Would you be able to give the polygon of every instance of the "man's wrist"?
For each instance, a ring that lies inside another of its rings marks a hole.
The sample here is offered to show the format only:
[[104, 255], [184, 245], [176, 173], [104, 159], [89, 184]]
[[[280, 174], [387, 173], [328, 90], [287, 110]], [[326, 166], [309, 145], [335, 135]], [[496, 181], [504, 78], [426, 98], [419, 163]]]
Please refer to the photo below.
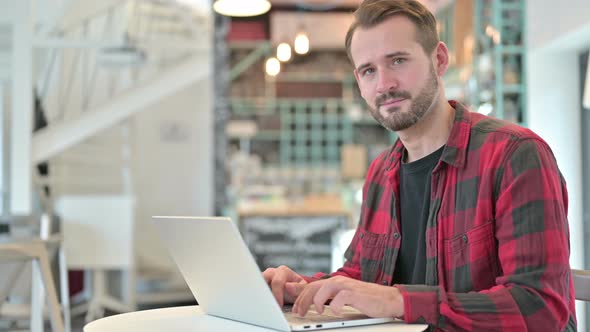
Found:
[[404, 318], [404, 301], [403, 296], [401, 292], [398, 287], [393, 286], [392, 288], [391, 286], [392, 297], [393, 315], [395, 318], [402, 319]]

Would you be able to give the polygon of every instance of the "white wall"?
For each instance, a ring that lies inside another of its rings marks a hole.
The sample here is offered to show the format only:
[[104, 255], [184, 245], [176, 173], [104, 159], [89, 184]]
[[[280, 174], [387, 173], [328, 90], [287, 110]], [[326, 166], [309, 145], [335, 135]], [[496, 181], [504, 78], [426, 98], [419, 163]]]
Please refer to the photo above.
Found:
[[[527, 3], [527, 22], [528, 46], [532, 49], [539, 49], [547, 46], [555, 42], [561, 42], [566, 41], [574, 35], [580, 34], [582, 31], [588, 33], [590, 28], [590, 2], [587, 0], [569, 0], [565, 1], [545, 0], [529, 0]], [[588, 39], [572, 41], [579, 46], [585, 42], [588, 46]], [[568, 38], [564, 38], [569, 34]]]
[[[582, 173], [581, 140], [581, 124], [580, 102], [581, 98], [578, 74], [578, 55], [570, 52], [565, 53], [541, 51], [534, 51], [529, 54], [529, 72], [528, 76], [529, 102], [529, 110], [528, 114], [529, 126], [549, 143], [555, 154], [559, 167], [567, 181], [569, 197], [569, 215], [572, 249], [570, 261], [573, 268], [583, 268], [584, 259], [583, 253], [582, 204]], [[558, 70], [546, 70], [559, 63]]]
[[[527, 59], [528, 119], [529, 126], [546, 140], [554, 151], [560, 168], [567, 182], [570, 201], [568, 218], [570, 227], [571, 245], [570, 265], [574, 268], [583, 268], [584, 261], [582, 187], [582, 175], [581, 96], [579, 82], [579, 53], [590, 45], [590, 0], [568, 0], [567, 3], [553, 0], [536, 0], [527, 2], [527, 17], [528, 55]], [[578, 327], [579, 331], [586, 331], [586, 321], [582, 303], [578, 301], [577, 305]]]
[[172, 263], [155, 232], [150, 221], [152, 215], [213, 215], [213, 122], [211, 80], [205, 80], [191, 86], [141, 112], [135, 119], [134, 167], [133, 172], [134, 191], [137, 199], [136, 214], [136, 249], [140, 265], [171, 267]]

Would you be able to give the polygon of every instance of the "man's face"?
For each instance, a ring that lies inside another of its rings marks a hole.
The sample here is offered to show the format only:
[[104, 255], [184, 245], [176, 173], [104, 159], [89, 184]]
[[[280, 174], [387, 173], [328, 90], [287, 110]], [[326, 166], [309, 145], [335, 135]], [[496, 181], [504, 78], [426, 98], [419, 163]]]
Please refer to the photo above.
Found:
[[422, 47], [416, 40], [416, 29], [414, 25], [408, 18], [401, 16], [395, 16], [374, 27], [365, 29], [360, 27], [354, 33], [351, 44], [351, 53], [355, 68], [355, 75], [362, 95], [369, 106], [372, 116], [382, 125], [386, 128], [395, 131], [400, 131], [411, 127], [427, 114], [432, 107], [439, 91], [438, 77], [430, 55], [426, 55]]

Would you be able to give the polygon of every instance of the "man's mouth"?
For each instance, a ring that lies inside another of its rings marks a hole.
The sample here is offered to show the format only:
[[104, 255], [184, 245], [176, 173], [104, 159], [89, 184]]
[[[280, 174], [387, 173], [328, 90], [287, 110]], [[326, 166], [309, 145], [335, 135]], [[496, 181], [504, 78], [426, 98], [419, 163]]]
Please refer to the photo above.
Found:
[[389, 99], [380, 103], [379, 105], [380, 107], [384, 106], [387, 107], [394, 106], [400, 103], [405, 100], [407, 99], [405, 98], [397, 98], [393, 99]]

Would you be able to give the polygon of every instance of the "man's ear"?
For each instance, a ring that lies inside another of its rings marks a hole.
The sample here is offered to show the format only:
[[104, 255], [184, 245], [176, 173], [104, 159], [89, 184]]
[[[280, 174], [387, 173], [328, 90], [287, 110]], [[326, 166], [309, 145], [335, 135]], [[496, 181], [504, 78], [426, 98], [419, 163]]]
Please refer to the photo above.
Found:
[[435, 65], [437, 76], [441, 77], [447, 72], [449, 65], [449, 52], [447, 47], [444, 42], [439, 41], [433, 53], [433, 64]]

